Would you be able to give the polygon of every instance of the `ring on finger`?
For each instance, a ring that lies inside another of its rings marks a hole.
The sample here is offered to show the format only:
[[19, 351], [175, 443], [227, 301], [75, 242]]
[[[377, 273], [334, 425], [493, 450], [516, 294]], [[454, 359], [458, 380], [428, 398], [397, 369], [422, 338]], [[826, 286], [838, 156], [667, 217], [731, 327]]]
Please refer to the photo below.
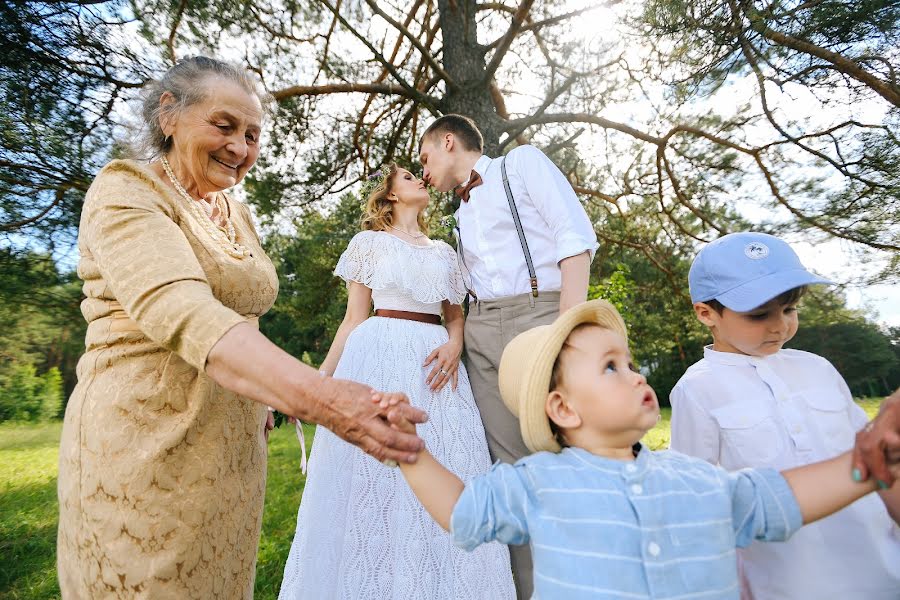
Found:
[[393, 459], [388, 458], [381, 461], [383, 465], [388, 466], [386, 467], [394, 468], [399, 466], [397, 461]]
[[444, 375], [448, 375], [448, 373], [445, 369], [441, 368], [440, 371], [440, 373]]

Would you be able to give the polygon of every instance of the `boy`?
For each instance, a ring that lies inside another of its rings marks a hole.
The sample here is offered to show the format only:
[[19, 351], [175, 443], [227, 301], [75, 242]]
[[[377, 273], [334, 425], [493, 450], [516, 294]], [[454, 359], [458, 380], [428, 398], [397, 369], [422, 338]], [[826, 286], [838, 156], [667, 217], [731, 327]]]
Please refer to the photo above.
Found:
[[[416, 464], [400, 466], [411, 487], [435, 520], [451, 533], [456, 543], [467, 550], [494, 539], [507, 544], [530, 543], [533, 552], [535, 598], [737, 598], [738, 588], [734, 549], [756, 539], [783, 540], [806, 522], [817, 520], [875, 489], [875, 482], [857, 483], [850, 479], [850, 455], [780, 474], [770, 468], [730, 474], [705, 462], [672, 452], [649, 452], [638, 441], [659, 419], [656, 395], [630, 362], [624, 323], [612, 305], [597, 299], [569, 310], [552, 324], [531, 329], [512, 340], [502, 356], [499, 380], [503, 400], [520, 420], [522, 437], [533, 454], [512, 465], [499, 463], [466, 486], [423, 450]], [[395, 427], [411, 433], [415, 426], [394, 418]]]
[[[864, 411], [855, 404], [843, 379], [827, 360], [811, 353], [782, 348], [798, 330], [797, 303], [808, 285], [831, 283], [807, 271], [788, 244], [770, 235], [748, 232], [729, 234], [705, 246], [694, 260], [688, 277], [695, 316], [712, 331], [713, 345], [705, 348], [704, 358], [689, 368], [669, 396], [673, 407], [671, 449], [697, 457], [729, 470], [764, 467], [788, 469], [831, 458], [853, 447], [855, 432], [868, 422]], [[882, 493], [884, 503], [874, 494], [803, 530], [783, 544], [754, 543], [739, 552], [744, 574], [745, 597], [767, 600], [814, 598], [818, 600], [858, 598], [884, 600], [900, 598], [900, 531], [892, 521], [886, 503], [895, 520], [900, 512], [900, 485]]]

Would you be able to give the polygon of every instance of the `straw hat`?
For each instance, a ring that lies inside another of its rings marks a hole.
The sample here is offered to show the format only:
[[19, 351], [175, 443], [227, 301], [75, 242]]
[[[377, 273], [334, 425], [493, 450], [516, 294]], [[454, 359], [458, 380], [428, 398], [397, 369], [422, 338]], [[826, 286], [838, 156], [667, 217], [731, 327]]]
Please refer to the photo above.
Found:
[[553, 366], [566, 339], [574, 328], [585, 323], [591, 323], [619, 333], [628, 339], [625, 324], [615, 307], [605, 300], [594, 300], [576, 306], [562, 314], [554, 323], [533, 328], [517, 336], [506, 346], [501, 359], [499, 371], [499, 386], [502, 399], [511, 412], [519, 419], [521, 433], [526, 446], [533, 452], [544, 451], [559, 452], [561, 448], [550, 429], [550, 422], [545, 410]]

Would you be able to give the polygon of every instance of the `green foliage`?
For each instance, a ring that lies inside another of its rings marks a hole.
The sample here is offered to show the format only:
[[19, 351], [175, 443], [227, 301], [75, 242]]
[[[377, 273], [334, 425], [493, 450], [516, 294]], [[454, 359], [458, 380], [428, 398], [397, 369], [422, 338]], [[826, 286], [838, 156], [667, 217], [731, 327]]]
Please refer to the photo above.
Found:
[[605, 299], [615, 306], [627, 324], [632, 323], [634, 318], [630, 309], [633, 299], [635, 285], [628, 278], [629, 270], [627, 265], [621, 263], [616, 265], [611, 274], [598, 283], [589, 285], [587, 296], [588, 300], [600, 298]]
[[61, 416], [63, 401], [62, 378], [58, 368], [54, 367], [39, 376], [32, 364], [14, 365], [0, 390], [0, 421], [47, 421], [57, 419]]
[[85, 322], [80, 312], [81, 287], [73, 274], [60, 274], [49, 257], [35, 254], [27, 254], [10, 261], [14, 267], [7, 272], [0, 271], [4, 285], [0, 287], [0, 391], [0, 420], [25, 418], [30, 419], [61, 415], [63, 399], [68, 397], [76, 383], [75, 366], [84, 348]]
[[346, 289], [343, 283], [333, 275], [334, 267], [349, 241], [359, 231], [360, 207], [359, 201], [354, 195], [345, 195], [329, 214], [310, 210], [295, 220], [293, 234], [273, 233], [266, 237], [265, 246], [279, 273], [279, 297], [274, 307], [261, 321], [261, 330], [274, 342], [294, 356], [307, 356], [311, 364], [318, 365], [324, 358], [335, 332], [343, 317], [346, 301]]
[[887, 384], [887, 377], [894, 371], [900, 369], [900, 363], [887, 337], [874, 324], [861, 321], [824, 325], [802, 326], [797, 335], [790, 343], [790, 347], [806, 350], [827, 358], [841, 374], [855, 396], [883, 395], [891, 392]]

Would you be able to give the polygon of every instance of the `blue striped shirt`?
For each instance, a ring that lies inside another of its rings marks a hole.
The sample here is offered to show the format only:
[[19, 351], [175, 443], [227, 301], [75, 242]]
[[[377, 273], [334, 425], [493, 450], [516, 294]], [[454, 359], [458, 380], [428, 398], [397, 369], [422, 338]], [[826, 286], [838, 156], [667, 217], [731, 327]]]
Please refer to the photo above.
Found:
[[730, 473], [704, 461], [673, 452], [653, 452], [642, 448], [633, 463], [601, 458], [579, 448], [567, 448], [558, 454], [543, 452], [526, 457], [513, 465], [496, 463], [489, 472], [469, 482], [454, 509], [450, 523], [454, 543], [467, 550], [494, 539], [507, 544], [530, 544], [534, 555], [534, 598], [577, 600], [582, 598], [651, 599], [737, 599], [739, 595], [735, 550], [757, 540], [778, 541], [786, 539], [803, 524], [799, 507], [785, 479], [773, 469], [746, 470]]

